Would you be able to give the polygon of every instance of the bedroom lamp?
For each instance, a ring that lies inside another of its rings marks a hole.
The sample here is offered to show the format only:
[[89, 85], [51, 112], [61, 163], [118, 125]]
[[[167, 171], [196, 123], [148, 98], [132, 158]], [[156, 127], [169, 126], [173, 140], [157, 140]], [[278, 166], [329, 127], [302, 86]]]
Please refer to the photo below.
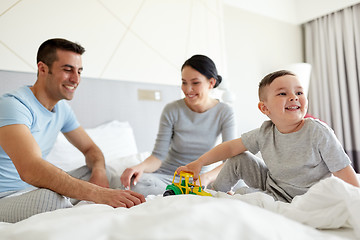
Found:
[[219, 85], [218, 90], [220, 90], [222, 92], [221, 97], [222, 100], [227, 103], [231, 105], [233, 104], [235, 100], [235, 96], [233, 92], [231, 91], [230, 90], [229, 86], [228, 81], [224, 80], [226, 81], [221, 81], [223, 82]]
[[308, 94], [310, 80], [311, 72], [311, 64], [307, 63], [293, 63], [295, 64], [290, 64], [284, 67], [283, 69], [288, 70], [296, 74], [297, 75], [299, 80], [302, 84], [306, 95]]

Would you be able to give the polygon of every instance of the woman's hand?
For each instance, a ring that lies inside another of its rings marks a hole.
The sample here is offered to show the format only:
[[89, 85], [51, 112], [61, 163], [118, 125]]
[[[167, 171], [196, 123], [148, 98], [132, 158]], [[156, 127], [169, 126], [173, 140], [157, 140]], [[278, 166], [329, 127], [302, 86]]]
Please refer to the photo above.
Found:
[[131, 183], [132, 179], [133, 181], [133, 185], [136, 185], [139, 181], [141, 177], [144, 172], [149, 173], [156, 171], [160, 167], [162, 162], [156, 157], [152, 155], [151, 155], [147, 158], [141, 163], [132, 167], [126, 169], [123, 173], [120, 178], [121, 182], [125, 188], [126, 189], [130, 189]]
[[125, 188], [129, 190], [131, 185], [131, 180], [134, 186], [140, 179], [144, 171], [137, 165], [135, 166], [128, 168], [126, 168], [120, 178], [121, 182]]

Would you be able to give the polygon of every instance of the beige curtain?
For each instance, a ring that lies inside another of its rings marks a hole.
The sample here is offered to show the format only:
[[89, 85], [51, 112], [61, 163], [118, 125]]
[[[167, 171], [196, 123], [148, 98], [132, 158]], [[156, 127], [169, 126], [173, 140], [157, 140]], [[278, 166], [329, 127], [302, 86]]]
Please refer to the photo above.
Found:
[[312, 72], [309, 90], [309, 113], [325, 122], [334, 129], [335, 133], [352, 161], [356, 171], [360, 172], [360, 3], [353, 6], [314, 20], [304, 24], [305, 40], [305, 49], [306, 61], [312, 65]]

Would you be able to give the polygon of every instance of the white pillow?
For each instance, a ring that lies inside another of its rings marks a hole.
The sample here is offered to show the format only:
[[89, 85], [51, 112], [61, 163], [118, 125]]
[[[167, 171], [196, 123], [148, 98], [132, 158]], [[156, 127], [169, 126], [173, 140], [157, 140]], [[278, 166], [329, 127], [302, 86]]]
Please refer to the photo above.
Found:
[[[102, 151], [106, 160], [116, 158], [123, 157], [135, 154], [138, 152], [132, 128], [128, 122], [120, 122], [117, 120], [110, 122], [91, 129], [85, 129], [89, 135]], [[63, 134], [59, 134], [52, 150], [47, 157], [47, 160], [51, 163], [65, 171], [69, 171], [79, 167], [85, 165], [85, 158], [81, 152], [70, 143], [66, 139]]]
[[148, 152], [143, 152], [141, 153], [135, 154], [123, 157], [121, 157], [106, 159], [106, 162], [107, 168], [110, 172], [112, 177], [110, 181], [110, 186], [113, 188], [122, 188], [123, 186], [120, 181], [120, 177], [125, 169], [129, 167], [131, 167], [140, 163], [146, 159], [152, 153]]

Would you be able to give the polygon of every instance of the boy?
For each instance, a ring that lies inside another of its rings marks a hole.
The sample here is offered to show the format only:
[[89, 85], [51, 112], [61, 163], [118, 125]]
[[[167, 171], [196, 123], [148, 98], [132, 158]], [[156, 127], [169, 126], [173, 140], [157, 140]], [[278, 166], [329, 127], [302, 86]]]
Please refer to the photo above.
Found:
[[[214, 190], [227, 192], [242, 178], [249, 188], [242, 188], [236, 193], [247, 193], [257, 191], [262, 191], [274, 197], [274, 199], [289, 202], [297, 195], [302, 195], [313, 185], [322, 179], [327, 178], [332, 174], [353, 185], [359, 187], [359, 182], [347, 156], [332, 130], [325, 124], [317, 120], [304, 117], [307, 111], [308, 103], [301, 84], [294, 73], [283, 70], [268, 74], [263, 78], [259, 85], [259, 100], [258, 107], [262, 113], [269, 117], [271, 121], [265, 121], [260, 128], [244, 134], [239, 138], [219, 145], [203, 155], [195, 161], [176, 170], [177, 172], [184, 171], [193, 172], [195, 181], [202, 166], [229, 158], [213, 184]], [[262, 160], [253, 155], [261, 151]]]

